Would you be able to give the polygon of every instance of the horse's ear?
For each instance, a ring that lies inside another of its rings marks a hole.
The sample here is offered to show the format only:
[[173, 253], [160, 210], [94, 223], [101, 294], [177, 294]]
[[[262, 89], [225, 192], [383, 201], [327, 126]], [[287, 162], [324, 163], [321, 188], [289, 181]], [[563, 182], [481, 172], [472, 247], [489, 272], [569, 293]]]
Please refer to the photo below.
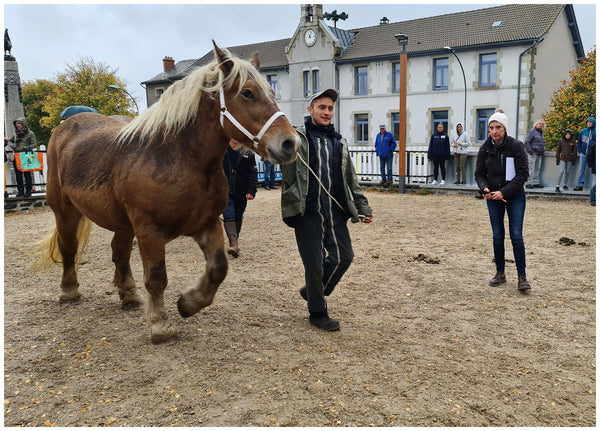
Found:
[[217, 46], [214, 40], [213, 41], [215, 57], [217, 59], [219, 66], [226, 76], [229, 74], [233, 67], [233, 62], [227, 54]]
[[252, 65], [258, 70], [260, 70], [260, 64], [259, 53], [256, 51], [251, 54], [249, 60]]

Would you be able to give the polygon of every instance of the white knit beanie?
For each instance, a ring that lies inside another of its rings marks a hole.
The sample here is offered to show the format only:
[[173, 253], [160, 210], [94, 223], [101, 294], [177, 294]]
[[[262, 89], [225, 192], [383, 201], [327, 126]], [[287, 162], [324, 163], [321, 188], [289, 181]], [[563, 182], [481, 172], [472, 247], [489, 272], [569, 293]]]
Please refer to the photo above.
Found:
[[508, 119], [502, 108], [497, 108], [494, 114], [490, 117], [488, 121], [488, 126], [491, 122], [495, 121], [501, 123], [507, 133], [508, 130], [507, 127], [508, 121]]

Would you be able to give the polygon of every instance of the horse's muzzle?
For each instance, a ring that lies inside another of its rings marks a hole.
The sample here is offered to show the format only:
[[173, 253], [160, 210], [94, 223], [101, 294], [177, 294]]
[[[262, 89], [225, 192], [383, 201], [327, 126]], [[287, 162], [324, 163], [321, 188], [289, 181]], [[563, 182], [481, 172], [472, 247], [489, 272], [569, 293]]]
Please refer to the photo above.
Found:
[[270, 160], [277, 164], [285, 164], [293, 162], [296, 158], [297, 153], [300, 143], [300, 138], [290, 138], [282, 142], [281, 146], [278, 151], [274, 151], [269, 147], [267, 145], [267, 152]]

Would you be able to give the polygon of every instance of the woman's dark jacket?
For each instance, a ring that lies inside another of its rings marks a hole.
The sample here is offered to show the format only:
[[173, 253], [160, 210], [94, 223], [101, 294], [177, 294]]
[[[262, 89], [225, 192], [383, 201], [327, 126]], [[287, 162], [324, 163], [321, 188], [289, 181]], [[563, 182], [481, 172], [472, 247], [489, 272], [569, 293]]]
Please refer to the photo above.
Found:
[[428, 159], [431, 159], [435, 157], [444, 158], [451, 158], [449, 137], [447, 133], [443, 132], [442, 133], [436, 132], [431, 136], [428, 151]]
[[[490, 191], [501, 191], [504, 197], [507, 199], [517, 196], [524, 191], [524, 185], [529, 177], [528, 158], [523, 143], [509, 136], [506, 136], [500, 146], [495, 145], [489, 136], [479, 150], [476, 163], [475, 174], [475, 179], [481, 191], [487, 187]], [[514, 158], [515, 176], [509, 181], [506, 180], [506, 172], [507, 158]]]
[[247, 194], [256, 195], [257, 187], [257, 168], [254, 153], [250, 152], [240, 152], [228, 147], [223, 162], [223, 168], [228, 179], [229, 191], [230, 195], [244, 196]]

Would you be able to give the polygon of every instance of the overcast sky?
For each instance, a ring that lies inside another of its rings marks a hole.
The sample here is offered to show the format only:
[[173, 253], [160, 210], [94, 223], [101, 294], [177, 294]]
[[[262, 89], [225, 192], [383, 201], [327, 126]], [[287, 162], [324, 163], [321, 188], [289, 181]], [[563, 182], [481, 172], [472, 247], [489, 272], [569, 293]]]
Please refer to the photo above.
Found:
[[[25, 81], [40, 79], [53, 80], [57, 73], [65, 72], [67, 64], [73, 64], [81, 58], [90, 57], [117, 70], [118, 77], [122, 79], [142, 110], [146, 107], [145, 93], [140, 83], [153, 77], [162, 71], [162, 59], [169, 55], [176, 61], [201, 57], [212, 49], [211, 38], [220, 46], [227, 47], [287, 38], [292, 36], [300, 20], [300, 4], [285, 3], [271, 4], [179, 4], [175, 5], [155, 4], [97, 4], [93, 5], [61, 4], [49, 4], [38, 0], [38, 4], [4, 4], [4, 27], [8, 29], [13, 45], [12, 53], [18, 63], [21, 79]], [[476, 4], [418, 4], [324, 4], [324, 12], [346, 12], [350, 17], [345, 21], [338, 21], [338, 27], [348, 29], [377, 25], [383, 15], [393, 22], [492, 6], [496, 4], [480, 2]], [[596, 7], [593, 1], [575, 4], [576, 18], [586, 54], [596, 41]]]

